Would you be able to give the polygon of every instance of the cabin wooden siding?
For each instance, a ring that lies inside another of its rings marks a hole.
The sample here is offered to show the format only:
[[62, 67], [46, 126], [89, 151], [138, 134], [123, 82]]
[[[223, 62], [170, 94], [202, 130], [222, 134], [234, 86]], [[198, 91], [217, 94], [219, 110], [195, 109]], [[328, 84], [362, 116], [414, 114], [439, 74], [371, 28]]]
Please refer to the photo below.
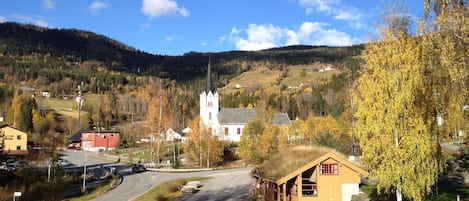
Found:
[[[350, 198], [343, 198], [342, 187], [344, 185], [349, 186], [355, 184], [358, 190], [358, 185], [361, 181], [361, 175], [367, 176], [368, 172], [355, 164], [333, 153], [328, 153], [321, 157], [296, 170], [285, 176], [275, 181], [267, 180], [264, 181], [262, 187], [262, 192], [264, 200], [279, 200], [302, 201], [332, 201], [330, 200], [339, 201], [347, 200]], [[303, 172], [310, 170], [315, 167], [317, 171], [313, 171], [316, 177], [317, 191], [317, 195], [313, 196], [309, 195], [307, 196], [303, 196]], [[338, 164], [338, 174], [326, 175], [321, 174], [320, 168], [323, 163], [330, 164]]]

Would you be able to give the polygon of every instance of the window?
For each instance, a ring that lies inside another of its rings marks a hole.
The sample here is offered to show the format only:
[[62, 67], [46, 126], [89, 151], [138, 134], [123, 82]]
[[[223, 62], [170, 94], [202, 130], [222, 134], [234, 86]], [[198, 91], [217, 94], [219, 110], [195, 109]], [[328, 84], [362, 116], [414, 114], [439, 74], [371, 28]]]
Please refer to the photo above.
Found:
[[240, 135], [241, 133], [241, 128], [238, 127], [237, 130], [237, 134]]
[[21, 135], [17, 135], [17, 140], [21, 140], [22, 138], [22, 136]]
[[212, 113], [210, 111], [209, 116], [209, 120], [213, 119], [212, 118]]
[[228, 127], [225, 127], [224, 129], [225, 135], [229, 135], [229, 131]]
[[321, 175], [338, 175], [338, 164], [330, 164], [325, 163], [321, 164]]
[[208, 107], [212, 107], [212, 102], [210, 100], [208, 103]]
[[21, 150], [21, 146], [19, 144], [16, 148], [16, 150]]

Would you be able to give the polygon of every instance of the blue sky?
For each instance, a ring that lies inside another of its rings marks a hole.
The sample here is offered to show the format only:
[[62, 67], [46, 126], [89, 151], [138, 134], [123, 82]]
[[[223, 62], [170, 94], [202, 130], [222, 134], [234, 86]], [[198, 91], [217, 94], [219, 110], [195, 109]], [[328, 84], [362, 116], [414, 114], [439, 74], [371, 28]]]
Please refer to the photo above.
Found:
[[[8, 21], [32, 24], [52, 28], [71, 28], [85, 30], [104, 35], [148, 53], [166, 55], [181, 55], [190, 51], [203, 52], [217, 52], [235, 50], [255, 50], [299, 44], [310, 45], [344, 46], [366, 42], [369, 34], [376, 33], [376, 24], [380, 17], [385, 5], [382, 0], [238, 0], [234, 1], [224, 0], [0, 0], [0, 22]], [[415, 0], [409, 0], [406, 4], [411, 16], [415, 18], [422, 15], [423, 1]]]

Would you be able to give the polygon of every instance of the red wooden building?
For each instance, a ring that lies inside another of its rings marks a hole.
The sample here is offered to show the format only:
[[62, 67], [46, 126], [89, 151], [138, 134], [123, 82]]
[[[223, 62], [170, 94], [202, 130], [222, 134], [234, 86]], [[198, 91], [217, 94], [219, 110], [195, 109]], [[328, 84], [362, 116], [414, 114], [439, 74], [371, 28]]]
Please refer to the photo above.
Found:
[[116, 149], [120, 141], [120, 133], [116, 131], [100, 131], [92, 130], [90, 131], [81, 131], [81, 147], [86, 150], [93, 151], [103, 151]]

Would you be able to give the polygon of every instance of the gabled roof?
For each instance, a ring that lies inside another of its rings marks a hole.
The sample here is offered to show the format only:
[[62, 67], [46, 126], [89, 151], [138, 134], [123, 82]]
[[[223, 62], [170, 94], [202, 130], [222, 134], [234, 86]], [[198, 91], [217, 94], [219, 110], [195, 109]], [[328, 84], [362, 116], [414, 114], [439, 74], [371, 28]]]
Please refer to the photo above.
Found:
[[249, 108], [221, 108], [221, 109], [218, 115], [218, 121], [222, 124], [246, 124], [250, 121], [256, 117], [256, 109]]
[[272, 120], [272, 124], [275, 125], [280, 125], [291, 124], [291, 120], [289, 118], [287, 113], [279, 113], [275, 114], [275, 115]]
[[[95, 130], [82, 130], [80, 131], [79, 131], [75, 134], [68, 138], [68, 141], [72, 142], [76, 142], [81, 141], [82, 132], [83, 133], [96, 133], [99, 131]], [[121, 133], [118, 131], [102, 130], [100, 130], [99, 133]]]
[[68, 141], [73, 142], [81, 141], [81, 136], [82, 132], [80, 131], [77, 132], [77, 133], [68, 138]]
[[283, 183], [312, 167], [318, 165], [322, 162], [332, 158], [350, 169], [362, 175], [368, 175], [368, 171], [349, 161], [341, 154], [329, 148], [323, 147], [314, 147], [298, 146], [300, 147], [295, 147], [274, 156], [265, 161], [258, 169], [260, 176], [266, 179], [274, 181], [278, 184]]
[[22, 130], [21, 130], [18, 128], [12, 125], [8, 124], [2, 124], [4, 125], [0, 125], [0, 129], [3, 128], [8, 127], [14, 129], [23, 133], [28, 134], [28, 133]]

